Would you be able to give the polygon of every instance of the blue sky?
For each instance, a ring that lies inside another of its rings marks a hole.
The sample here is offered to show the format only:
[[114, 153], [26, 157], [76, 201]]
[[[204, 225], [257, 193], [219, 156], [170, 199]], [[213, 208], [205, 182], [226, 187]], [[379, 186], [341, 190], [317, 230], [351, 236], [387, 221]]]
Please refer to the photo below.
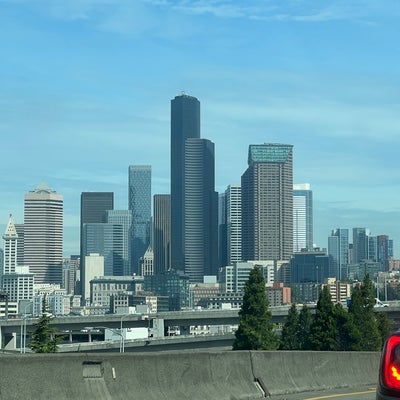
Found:
[[2, 173], [0, 191], [0, 231], [4, 231], [10, 212], [16, 222], [23, 223], [23, 195], [42, 181], [64, 196], [65, 255], [79, 252], [79, 202], [82, 191], [115, 191], [115, 208], [127, 209], [128, 165], [135, 164], [152, 164], [153, 193], [169, 193], [169, 162], [170, 100], [183, 91], [201, 100], [202, 136], [214, 141], [216, 150], [216, 189], [221, 192], [230, 184], [238, 183], [247, 166], [248, 145], [269, 142], [294, 144], [294, 183], [310, 182], [314, 195], [314, 241], [321, 247], [327, 247], [327, 238], [333, 228], [368, 227], [373, 235], [388, 234], [394, 241], [396, 257], [400, 257], [399, 205], [400, 179], [398, 155], [400, 140], [400, 49], [399, 32], [400, 2], [396, 0], [286, 0], [68, 0], [0, 0], [0, 166]]

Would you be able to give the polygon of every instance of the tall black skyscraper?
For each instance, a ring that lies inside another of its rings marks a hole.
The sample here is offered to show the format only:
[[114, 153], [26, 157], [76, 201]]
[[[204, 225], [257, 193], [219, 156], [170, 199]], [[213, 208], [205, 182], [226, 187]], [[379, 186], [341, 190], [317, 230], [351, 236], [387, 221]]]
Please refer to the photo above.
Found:
[[200, 138], [200, 103], [198, 99], [194, 97], [183, 94], [174, 98], [171, 102], [171, 267], [175, 269], [184, 270], [185, 259], [184, 254], [184, 200], [185, 190], [184, 186], [185, 174], [185, 143], [187, 138]]

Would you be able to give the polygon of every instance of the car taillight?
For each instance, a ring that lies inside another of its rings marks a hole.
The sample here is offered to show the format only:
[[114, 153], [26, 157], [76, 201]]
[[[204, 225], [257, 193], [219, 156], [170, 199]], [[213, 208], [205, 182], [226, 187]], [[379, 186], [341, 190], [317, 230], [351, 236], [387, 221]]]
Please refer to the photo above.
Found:
[[400, 389], [400, 335], [392, 335], [387, 341], [385, 349], [382, 368], [382, 377], [386, 386], [392, 389]]

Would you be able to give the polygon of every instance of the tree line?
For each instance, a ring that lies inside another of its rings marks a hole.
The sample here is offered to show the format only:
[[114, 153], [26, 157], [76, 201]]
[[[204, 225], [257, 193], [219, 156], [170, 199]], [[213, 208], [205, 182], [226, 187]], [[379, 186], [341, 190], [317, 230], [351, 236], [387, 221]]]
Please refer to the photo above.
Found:
[[372, 281], [367, 273], [363, 282], [355, 286], [352, 293], [350, 303], [346, 309], [339, 303], [333, 305], [328, 287], [324, 286], [320, 292], [314, 316], [305, 304], [299, 311], [295, 303], [291, 305], [279, 336], [272, 322], [272, 316], [269, 309], [265, 289], [265, 281], [260, 268], [256, 267], [250, 272], [249, 279], [244, 288], [243, 306], [239, 312], [239, 326], [235, 334], [233, 350], [301, 350], [336, 351], [380, 351], [386, 338], [390, 332], [390, 323], [385, 312], [374, 312], [375, 299]]

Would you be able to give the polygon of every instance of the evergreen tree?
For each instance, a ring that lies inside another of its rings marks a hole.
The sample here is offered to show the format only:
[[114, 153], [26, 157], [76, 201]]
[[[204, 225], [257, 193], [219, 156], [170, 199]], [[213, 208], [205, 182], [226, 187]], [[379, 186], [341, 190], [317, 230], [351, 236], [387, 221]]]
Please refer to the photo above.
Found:
[[382, 342], [382, 338], [378, 328], [377, 320], [375, 316], [374, 309], [375, 300], [372, 283], [367, 273], [362, 284], [355, 287], [352, 294], [348, 312], [352, 315], [355, 325], [359, 332], [359, 342], [355, 349], [362, 351], [377, 351], [381, 350]]
[[391, 331], [391, 322], [388, 318], [386, 313], [384, 312], [376, 312], [375, 314], [376, 316], [378, 328], [381, 338], [383, 344], [388, 337]]
[[32, 333], [29, 346], [33, 352], [38, 353], [52, 353], [56, 352], [58, 343], [61, 339], [61, 337], [56, 337], [55, 335], [56, 329], [50, 327], [50, 323], [53, 318], [48, 311], [45, 295], [42, 301], [42, 315], [39, 320], [35, 325], [36, 328], [34, 332]]
[[298, 322], [298, 331], [297, 333], [299, 349], [301, 350], [305, 350], [307, 348], [307, 344], [310, 333], [313, 318], [310, 311], [308, 307], [304, 304], [301, 310], [300, 310]]
[[337, 347], [336, 339], [338, 334], [338, 331], [335, 318], [334, 307], [332, 303], [330, 294], [327, 286], [324, 286], [320, 294], [316, 309], [315, 317], [311, 326], [309, 339], [306, 346], [307, 350], [331, 351], [335, 351]]
[[268, 303], [265, 288], [265, 280], [259, 267], [255, 267], [249, 274], [249, 279], [244, 288], [243, 304], [239, 314], [239, 326], [235, 334], [235, 340], [233, 344], [233, 350], [272, 350], [278, 348], [279, 340], [273, 329], [271, 318], [271, 313], [268, 308]]
[[357, 328], [354, 323], [352, 315], [347, 312], [340, 303], [339, 303], [334, 306], [334, 315], [337, 329], [336, 344], [336, 351], [349, 351], [356, 350], [360, 340], [360, 334]]
[[280, 345], [279, 350], [299, 350], [300, 348], [298, 339], [299, 323], [299, 314], [295, 303], [293, 303], [290, 308], [284, 324], [281, 335]]

